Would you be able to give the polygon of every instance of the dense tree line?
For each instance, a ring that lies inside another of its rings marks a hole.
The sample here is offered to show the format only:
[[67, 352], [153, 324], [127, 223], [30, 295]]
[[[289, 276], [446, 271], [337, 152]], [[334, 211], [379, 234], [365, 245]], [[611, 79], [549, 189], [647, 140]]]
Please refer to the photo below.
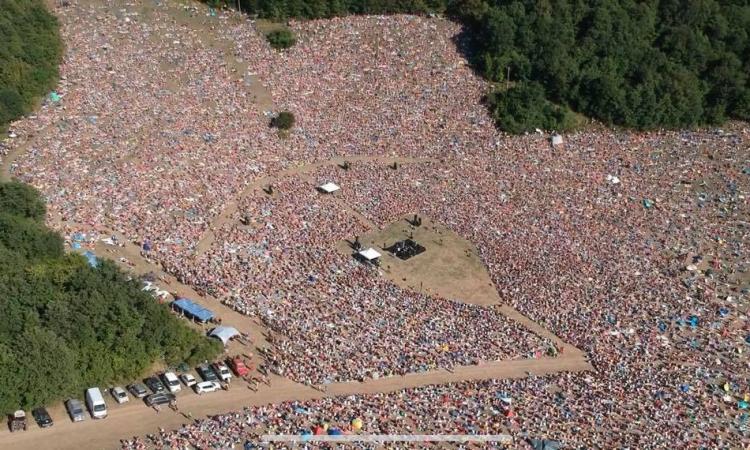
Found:
[[[492, 82], [503, 82], [509, 74], [515, 88], [505, 93], [504, 82], [488, 98], [488, 104], [500, 127], [514, 132], [550, 126], [563, 127], [572, 122], [554, 120], [555, 115], [566, 118], [570, 109], [609, 124], [644, 129], [663, 127], [685, 127], [703, 124], [718, 124], [730, 118], [750, 120], [750, 4], [745, 0], [588, 0], [424, 0], [420, 1], [366, 0], [241, 0], [242, 8], [262, 17], [278, 20], [290, 17], [313, 18], [350, 14], [419, 13], [443, 12], [465, 24], [470, 59], [479, 72]], [[545, 101], [534, 103], [525, 102], [509, 108], [510, 103], [518, 99], [537, 98], [540, 88]]]
[[745, 1], [720, 0], [600, 1], [524, 1], [480, 2], [476, 8], [463, 10], [461, 16], [468, 27], [474, 51], [472, 59], [481, 72], [492, 81], [504, 81], [509, 68], [512, 81], [541, 83], [548, 99], [606, 123], [644, 129], [659, 127], [681, 127], [724, 122], [727, 118], [750, 119], [750, 38], [750, 4]]
[[[421, 13], [440, 12], [444, 11], [447, 4], [446, 0], [241, 0], [240, 4], [243, 10], [264, 18], [275, 20], [281, 20], [289, 18], [302, 18], [306, 19], [327, 18], [352, 14], [383, 14], [406, 13]], [[230, 6], [234, 6], [236, 2], [229, 0], [225, 2]]]
[[64, 252], [62, 237], [44, 226], [45, 205], [37, 192], [28, 186], [18, 183], [2, 183], [0, 189], [0, 336], [0, 410], [4, 412], [43, 405], [72, 396], [80, 397], [85, 388], [132, 380], [143, 374], [156, 360], [169, 364], [192, 363], [214, 358], [222, 349], [218, 341], [203, 337], [140, 289], [139, 281], [131, 280], [112, 263], [103, 260], [97, 268], [91, 268], [81, 255]]
[[62, 46], [58, 32], [57, 19], [48, 12], [42, 0], [0, 0], [0, 129], [4, 128], [11, 121], [30, 111], [35, 101], [53, 88], [59, 76], [58, 67], [62, 52]]

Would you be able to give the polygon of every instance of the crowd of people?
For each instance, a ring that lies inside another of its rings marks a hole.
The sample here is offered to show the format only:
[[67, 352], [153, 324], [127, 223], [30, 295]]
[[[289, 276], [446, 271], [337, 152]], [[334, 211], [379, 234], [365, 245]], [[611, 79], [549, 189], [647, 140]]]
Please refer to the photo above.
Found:
[[332, 197], [319, 195], [311, 182], [292, 177], [276, 184], [272, 195], [262, 192], [241, 201], [234, 221], [216, 232], [217, 245], [198, 258], [190, 270], [181, 273], [178, 267], [169, 268], [184, 281], [204, 290], [245, 314], [261, 318], [273, 335], [275, 350], [268, 360], [275, 372], [309, 384], [317, 385], [340, 381], [356, 380], [478, 363], [483, 360], [502, 360], [546, 354], [553, 344], [529, 332], [494, 309], [476, 306], [402, 289], [381, 277], [371, 267], [361, 264], [337, 248], [342, 238], [353, 239], [367, 229]]
[[[486, 85], [473, 74], [458, 50], [460, 27], [445, 20], [410, 16], [355, 17], [290, 24], [298, 44], [285, 52], [272, 51], [253, 24], [226, 12], [205, 19], [270, 92], [276, 110], [294, 111], [297, 126], [283, 140], [271, 130], [246, 81], [199, 30], [173, 19], [164, 4], [146, 10], [74, 5], [58, 11], [67, 45], [59, 103], [48, 102], [37, 115], [14, 124], [6, 148], [28, 145], [13, 173], [44, 191], [52, 216], [78, 225], [81, 231], [113, 229], [132, 241], [154, 243], [149, 256], [183, 281], [246, 314], [260, 318], [272, 334], [268, 363], [276, 372], [309, 385], [363, 379], [493, 360], [528, 357], [544, 352], [551, 343], [506, 318], [493, 306], [481, 307], [401, 288], [339, 251], [341, 242], [414, 213], [431, 218], [475, 244], [503, 301], [587, 353], [595, 368], [594, 372], [428, 386], [396, 392], [269, 405], [197, 420], [179, 429], [123, 442], [123, 447], [226, 448], [255, 438], [260, 431], [302, 433], [326, 426], [356, 433], [351, 421], [359, 418], [366, 433], [510, 433], [518, 443], [536, 436], [558, 440], [571, 447], [638, 448], [736, 448], [748, 445], [750, 323], [747, 315], [750, 218], [750, 128], [739, 122], [720, 130], [631, 132], [589, 127], [553, 146], [545, 133], [514, 137], [498, 134], [480, 102]], [[335, 164], [322, 164], [313, 172], [293, 173], [290, 168], [347, 156], [381, 157], [355, 161], [346, 170]], [[282, 172], [290, 174], [273, 182], [272, 193], [258, 189], [241, 196], [253, 180]], [[230, 200], [238, 202], [237, 211], [219, 227], [211, 224]], [[314, 187], [330, 180], [342, 187], [333, 197], [318, 194]], [[216, 236], [205, 253], [195, 248], [209, 229]], [[427, 158], [431, 160], [390, 165], [402, 157]]]

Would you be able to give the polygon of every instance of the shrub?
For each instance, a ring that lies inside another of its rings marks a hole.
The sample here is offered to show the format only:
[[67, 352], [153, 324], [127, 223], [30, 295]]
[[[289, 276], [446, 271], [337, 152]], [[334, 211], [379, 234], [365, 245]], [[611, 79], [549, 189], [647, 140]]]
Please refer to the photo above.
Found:
[[275, 30], [267, 34], [266, 37], [271, 47], [277, 50], [281, 50], [289, 48], [296, 44], [296, 38], [290, 29], [286, 29]]
[[295, 120], [293, 113], [286, 111], [281, 112], [275, 117], [271, 120], [271, 125], [282, 130], [289, 130], [294, 126]]

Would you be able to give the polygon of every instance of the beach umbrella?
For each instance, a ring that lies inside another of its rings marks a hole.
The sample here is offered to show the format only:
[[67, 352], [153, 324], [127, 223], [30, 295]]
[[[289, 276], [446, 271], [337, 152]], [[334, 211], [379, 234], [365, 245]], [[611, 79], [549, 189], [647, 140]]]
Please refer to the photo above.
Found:
[[314, 435], [321, 435], [325, 434], [325, 429], [321, 426], [317, 425], [319, 426], [315, 426], [312, 431]]
[[740, 400], [738, 403], [738, 407], [741, 409], [747, 409], [749, 405], [749, 403], [743, 400]]
[[330, 428], [328, 431], [328, 435], [341, 435], [343, 434], [341, 430], [337, 428]]
[[355, 431], [359, 431], [362, 429], [363, 425], [363, 421], [359, 418], [356, 418], [352, 420], [351, 425], [353, 430]]

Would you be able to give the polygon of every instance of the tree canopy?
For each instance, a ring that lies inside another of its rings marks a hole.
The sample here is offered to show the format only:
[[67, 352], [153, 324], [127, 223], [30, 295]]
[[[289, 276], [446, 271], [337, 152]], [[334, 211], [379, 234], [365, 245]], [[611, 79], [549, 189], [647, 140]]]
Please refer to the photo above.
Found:
[[112, 263], [103, 260], [97, 268], [91, 268], [80, 254], [64, 253], [62, 237], [44, 226], [44, 202], [32, 187], [13, 182], [0, 184], [0, 302], [3, 312], [0, 316], [0, 399], [0, 410], [7, 412], [20, 408], [28, 409], [72, 396], [80, 396], [85, 388], [133, 380], [158, 360], [172, 365], [183, 362], [194, 363], [212, 358], [221, 351], [219, 342], [202, 336], [141, 290], [138, 281], [131, 280]]
[[289, 48], [293, 46], [296, 42], [296, 38], [290, 29], [283, 28], [285, 29], [276, 30], [272, 31], [266, 35], [267, 40], [272, 47], [277, 50], [281, 50]]
[[295, 121], [295, 117], [292, 112], [286, 111], [282, 111], [275, 117], [271, 121], [271, 126], [278, 128], [282, 130], [287, 130], [291, 129], [294, 125]]
[[[641, 129], [686, 127], [721, 123], [730, 118], [750, 120], [750, 5], [747, 1], [727, 0], [651, 0], [647, 1], [625, 0], [576, 1], [572, 0], [424, 0], [420, 1], [364, 0], [242, 0], [242, 9], [276, 21], [290, 17], [315, 18], [352, 14], [419, 13], [444, 12], [465, 25], [469, 44], [469, 59], [480, 73], [492, 82], [505, 82], [509, 72], [517, 91], [488, 95], [488, 105], [499, 127], [512, 131], [537, 127], [546, 129], [551, 111], [564, 114], [570, 109], [609, 124]], [[524, 105], [509, 109], [509, 98], [523, 94]], [[536, 103], [528, 103], [533, 92]], [[540, 101], [538, 91], [546, 101]]]
[[59, 76], [58, 66], [62, 53], [62, 46], [58, 31], [57, 19], [48, 12], [42, 0], [0, 0], [0, 129], [4, 128], [11, 121], [30, 111], [36, 99], [44, 95], [54, 87]]

